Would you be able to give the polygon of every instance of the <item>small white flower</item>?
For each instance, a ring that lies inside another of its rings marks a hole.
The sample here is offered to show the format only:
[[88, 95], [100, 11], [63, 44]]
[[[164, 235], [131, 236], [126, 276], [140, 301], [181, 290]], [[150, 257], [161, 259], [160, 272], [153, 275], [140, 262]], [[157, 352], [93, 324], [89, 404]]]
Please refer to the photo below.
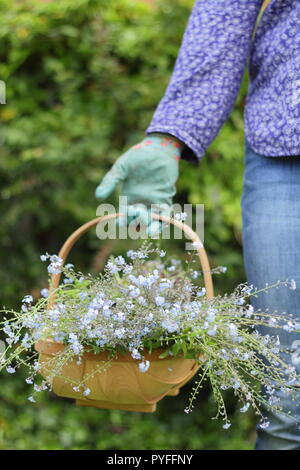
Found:
[[292, 290], [296, 290], [297, 287], [296, 282], [296, 281], [292, 279], [290, 282], [290, 289]]
[[37, 402], [36, 401], [33, 396], [29, 396], [28, 399], [29, 401], [35, 403], [33, 402]]
[[88, 396], [91, 392], [92, 391], [88, 388], [86, 388], [83, 393], [84, 396]]

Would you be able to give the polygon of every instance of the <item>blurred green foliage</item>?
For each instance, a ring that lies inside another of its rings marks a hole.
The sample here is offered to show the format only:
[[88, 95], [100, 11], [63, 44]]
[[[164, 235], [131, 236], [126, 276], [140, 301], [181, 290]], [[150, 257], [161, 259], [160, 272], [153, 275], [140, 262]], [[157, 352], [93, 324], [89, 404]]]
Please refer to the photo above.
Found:
[[[81, 224], [94, 217], [97, 205], [94, 195], [95, 187], [120, 153], [141, 139], [169, 80], [193, 0], [163, 0], [155, 2], [155, 6], [141, 0], [58, 0], [7, 0], [0, 3], [0, 78], [7, 83], [7, 105], [0, 105], [0, 210], [1, 214], [0, 237], [1, 264], [0, 269], [1, 303], [9, 307], [17, 306], [22, 295], [29, 292], [36, 294], [47, 282], [44, 266], [40, 263], [39, 254], [46, 252], [55, 253], [68, 235]], [[208, 391], [202, 393], [202, 410], [189, 417], [182, 413], [186, 398], [164, 400], [155, 415], [146, 415], [78, 408], [61, 399], [44, 397], [41, 403], [32, 407], [26, 402], [27, 390], [21, 379], [4, 374], [1, 378], [0, 448], [34, 449], [75, 448], [121, 449], [146, 448], [245, 449], [251, 447], [249, 436], [253, 429], [252, 418], [235, 416], [236, 426], [224, 432], [218, 422], [208, 420], [213, 414]], [[176, 203], [205, 203], [205, 245], [213, 265], [227, 265], [227, 274], [216, 280], [218, 291], [224, 291], [245, 280], [242, 261], [240, 201], [242, 182], [243, 152], [243, 105], [247, 84], [245, 79], [235, 107], [223, 129], [198, 166], [182, 161]], [[95, 262], [95, 255], [99, 242], [92, 231], [80, 242], [72, 258], [78, 267], [88, 271]], [[125, 249], [124, 244], [115, 245], [117, 252]], [[179, 244], [173, 244], [171, 248], [179, 251]], [[117, 202], [115, 194], [109, 202]]]

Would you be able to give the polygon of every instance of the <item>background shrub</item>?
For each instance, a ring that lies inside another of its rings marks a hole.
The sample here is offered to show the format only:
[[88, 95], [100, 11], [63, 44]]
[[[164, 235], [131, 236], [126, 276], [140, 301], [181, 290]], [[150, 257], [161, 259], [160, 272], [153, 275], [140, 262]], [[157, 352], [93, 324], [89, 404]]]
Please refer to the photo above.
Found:
[[[7, 105], [0, 105], [0, 211], [1, 215], [0, 236], [1, 263], [0, 268], [1, 305], [17, 307], [23, 295], [30, 292], [36, 296], [47, 281], [45, 270], [38, 256], [45, 252], [56, 253], [67, 236], [81, 224], [94, 217], [97, 205], [94, 195], [96, 185], [121, 153], [142, 138], [168, 82], [192, 5], [193, 0], [165, 0], [154, 2], [123, 0], [106, 1], [102, 0], [8, 0], [0, 4], [0, 78], [7, 83]], [[183, 412], [185, 397], [164, 399], [155, 415], [147, 415], [77, 408], [65, 400], [45, 396], [41, 403], [33, 406], [27, 403], [28, 386], [20, 378], [1, 375], [0, 432], [0, 448], [103, 448], [127, 449], [136, 448], [202, 449], [251, 448], [253, 423], [251, 417], [234, 416], [238, 425], [225, 432], [219, 423], [208, 420], [213, 411], [208, 388], [202, 393], [200, 410], [187, 417]], [[218, 137], [210, 147], [203, 161], [198, 166], [182, 161], [175, 202], [205, 204], [205, 245], [213, 265], [226, 265], [229, 271], [221, 278], [216, 279], [218, 292], [224, 292], [245, 279], [242, 260], [240, 203], [243, 160], [243, 105], [247, 84], [245, 79], [234, 109]], [[80, 243], [71, 258], [79, 269], [99, 269], [99, 241], [91, 231]], [[113, 245], [114, 252], [121, 252], [129, 248], [124, 242]], [[168, 248], [183, 256], [179, 242]], [[181, 431], [183, 426], [190, 431], [183, 436]], [[116, 202], [116, 194], [108, 202]], [[232, 401], [232, 414], [236, 408]]]

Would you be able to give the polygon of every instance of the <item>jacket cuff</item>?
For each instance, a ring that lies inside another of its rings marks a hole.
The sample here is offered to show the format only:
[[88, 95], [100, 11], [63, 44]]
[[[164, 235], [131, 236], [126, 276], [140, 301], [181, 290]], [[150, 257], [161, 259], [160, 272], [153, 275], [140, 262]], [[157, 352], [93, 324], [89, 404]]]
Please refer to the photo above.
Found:
[[172, 126], [164, 125], [150, 125], [146, 130], [146, 134], [155, 133], [163, 133], [172, 135], [178, 139], [185, 144], [185, 145], [181, 153], [181, 158], [188, 161], [193, 162], [199, 162], [203, 157], [205, 153], [204, 149], [198, 141], [192, 136], [182, 129], [178, 129]]

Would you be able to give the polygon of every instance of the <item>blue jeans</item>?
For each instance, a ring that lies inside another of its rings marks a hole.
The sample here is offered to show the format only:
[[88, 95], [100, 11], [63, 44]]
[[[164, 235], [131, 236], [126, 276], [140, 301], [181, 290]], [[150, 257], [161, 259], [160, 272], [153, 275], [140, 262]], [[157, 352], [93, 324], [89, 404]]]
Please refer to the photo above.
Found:
[[[300, 157], [269, 157], [260, 155], [254, 152], [246, 141], [245, 150], [245, 168], [242, 201], [242, 207], [243, 227], [242, 231], [245, 268], [248, 282], [258, 288], [265, 287], [266, 283], [272, 284], [280, 279], [294, 279], [297, 284], [296, 290], [292, 290], [285, 286], [275, 288], [252, 299], [252, 305], [256, 309], [291, 313], [300, 320]], [[300, 450], [300, 429], [291, 418], [270, 412], [262, 408], [263, 415], [268, 417], [270, 424], [266, 429], [257, 428], [256, 450]], [[261, 328], [261, 332], [278, 335], [282, 345], [287, 347], [300, 340], [300, 333], [291, 333], [270, 328]], [[285, 411], [291, 410], [292, 414], [300, 419], [300, 406], [278, 392], [283, 407]], [[300, 361], [294, 357], [293, 364], [300, 374]]]

